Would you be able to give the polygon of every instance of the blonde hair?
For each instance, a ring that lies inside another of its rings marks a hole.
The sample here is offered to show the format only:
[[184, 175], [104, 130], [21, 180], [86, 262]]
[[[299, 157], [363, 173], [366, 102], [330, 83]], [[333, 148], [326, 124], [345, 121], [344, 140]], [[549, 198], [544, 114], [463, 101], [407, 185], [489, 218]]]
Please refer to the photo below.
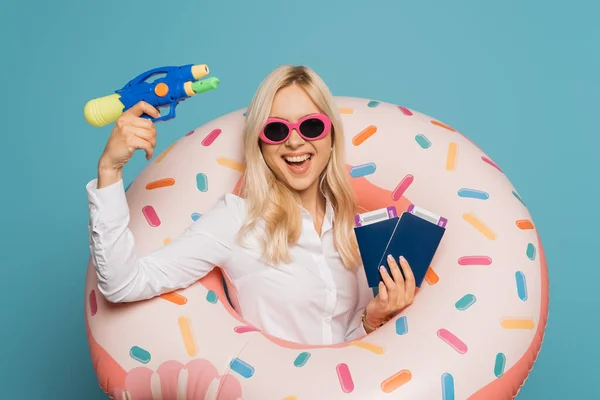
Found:
[[345, 165], [345, 144], [343, 128], [338, 109], [334, 104], [333, 97], [323, 80], [308, 67], [284, 65], [277, 68], [268, 75], [261, 84], [247, 109], [244, 133], [245, 163], [245, 171], [242, 179], [241, 196], [246, 198], [248, 211], [247, 218], [239, 232], [238, 239], [242, 240], [249, 231], [257, 228], [260, 220], [264, 220], [263, 251], [263, 261], [270, 265], [283, 261], [290, 262], [288, 246], [297, 242], [302, 231], [299, 194], [284, 182], [278, 179], [267, 165], [262, 155], [259, 143], [259, 132], [269, 116], [274, 96], [280, 89], [295, 84], [304, 89], [319, 109], [332, 120], [332, 151], [330, 159], [320, 179], [320, 190], [330, 200], [334, 213], [334, 243], [345, 267], [349, 269], [355, 269], [361, 262], [353, 229], [354, 216], [358, 207]]

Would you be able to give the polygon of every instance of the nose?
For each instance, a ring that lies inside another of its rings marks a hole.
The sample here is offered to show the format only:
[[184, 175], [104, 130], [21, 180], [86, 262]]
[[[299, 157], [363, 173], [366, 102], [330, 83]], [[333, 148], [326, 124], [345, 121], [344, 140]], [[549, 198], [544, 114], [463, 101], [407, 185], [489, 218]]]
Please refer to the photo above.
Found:
[[293, 148], [294, 148], [298, 147], [304, 143], [304, 139], [300, 136], [296, 130], [297, 129], [293, 129], [287, 141], [286, 142], [286, 146]]

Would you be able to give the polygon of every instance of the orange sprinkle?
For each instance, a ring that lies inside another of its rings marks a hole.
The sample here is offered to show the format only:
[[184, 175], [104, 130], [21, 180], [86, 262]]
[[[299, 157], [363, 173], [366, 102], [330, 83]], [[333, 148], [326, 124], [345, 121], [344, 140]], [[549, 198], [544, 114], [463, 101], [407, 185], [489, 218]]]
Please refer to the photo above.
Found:
[[473, 213], [463, 213], [463, 219], [477, 230], [487, 238], [490, 240], [496, 240], [497, 236], [495, 232], [490, 229], [482, 220]]
[[376, 354], [382, 354], [384, 353], [384, 349], [382, 347], [372, 344], [364, 342], [358, 341], [353, 341], [355, 342], [351, 342], [351, 345], [361, 348], [365, 350], [370, 351]]
[[163, 299], [171, 302], [178, 305], [182, 305], [187, 303], [187, 298], [179, 294], [175, 293], [171, 292], [173, 293], [167, 293], [159, 296]]
[[386, 393], [390, 393], [394, 391], [403, 385], [407, 383], [412, 379], [412, 373], [408, 370], [401, 370], [392, 376], [388, 378], [381, 383], [381, 387], [382, 391]]
[[171, 242], [171, 239], [167, 237], [168, 238], [163, 239], [163, 245], [166, 245]]
[[458, 146], [457, 143], [451, 142], [448, 146], [446, 165], [446, 170], [448, 171], [452, 171], [456, 169], [457, 159]]
[[166, 178], [164, 179], [156, 180], [147, 184], [146, 187], [147, 190], [151, 190], [155, 189], [169, 186], [173, 186], [175, 184], [175, 180], [172, 178]]
[[503, 318], [501, 321], [501, 326], [506, 329], [534, 329], [534, 323], [531, 318]]
[[283, 399], [281, 400], [297, 400], [297, 397], [295, 396], [289, 396], [287, 397], [286, 397]]
[[529, 230], [534, 229], [533, 223], [529, 220], [517, 220], [516, 223], [517, 227], [523, 230]]
[[352, 141], [353, 145], [358, 146], [368, 139], [370, 137], [377, 132], [377, 127], [373, 125], [371, 125], [366, 128], [353, 137]]
[[354, 110], [351, 108], [339, 108], [339, 112], [342, 114], [353, 114]]
[[156, 158], [155, 163], [160, 163], [172, 149], [176, 144], [178, 142], [175, 142], [172, 144], [166, 149]]
[[425, 277], [425, 281], [430, 285], [434, 285], [439, 282], [439, 277], [435, 271], [430, 266], [427, 271]]
[[225, 158], [220, 157], [218, 158], [217, 159], [217, 163], [225, 167], [233, 169], [241, 173], [243, 173], [245, 169], [243, 165], [241, 163]]
[[457, 131], [453, 128], [447, 125], [435, 120], [431, 120], [431, 123], [437, 126], [447, 129], [451, 131], [455, 132]]

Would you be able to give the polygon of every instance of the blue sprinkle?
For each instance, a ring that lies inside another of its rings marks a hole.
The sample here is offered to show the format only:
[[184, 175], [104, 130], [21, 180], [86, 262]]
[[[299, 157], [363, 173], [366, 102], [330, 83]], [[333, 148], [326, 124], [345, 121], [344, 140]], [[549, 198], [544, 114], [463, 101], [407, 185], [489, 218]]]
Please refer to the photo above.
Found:
[[502, 353], [497, 353], [494, 368], [494, 372], [495, 376], [499, 378], [503, 375], [505, 367], [506, 360], [506, 356]]
[[443, 373], [441, 377], [442, 391], [442, 399], [445, 400], [453, 400], [455, 399], [454, 380], [453, 376], [451, 374], [447, 373]]
[[523, 272], [519, 271], [518, 270], [515, 274], [516, 281], [517, 287], [517, 291], [519, 298], [523, 301], [527, 301], [528, 297], [526, 282], [525, 276]]
[[194, 213], [191, 214], [191, 217], [193, 221], [197, 221], [202, 215], [202, 214], [194, 212]]
[[216, 293], [214, 291], [210, 290], [209, 290], [206, 296], [206, 300], [211, 303], [213, 304], [217, 303], [218, 299], [218, 297]]
[[231, 361], [230, 366], [231, 369], [239, 374], [244, 378], [248, 378], [252, 377], [255, 371], [253, 367], [238, 358], [236, 358]]
[[379, 101], [371, 101], [368, 103], [368, 107], [373, 108], [377, 107], [380, 103]]
[[402, 316], [396, 320], [396, 333], [399, 335], [403, 335], [407, 333], [408, 331], [407, 319], [406, 316]]
[[526, 253], [528, 258], [533, 261], [536, 257], [536, 250], [535, 246], [531, 243], [530, 242], [527, 246], [527, 248]]
[[244, 111], [243, 116], [246, 117], [246, 112], [245, 113]]
[[476, 297], [472, 294], [466, 294], [460, 299], [456, 302], [455, 307], [459, 310], [463, 311], [467, 309], [471, 306], [476, 302]]
[[525, 205], [521, 197], [513, 190], [512, 193], [516, 199], [517, 198], [523, 205]]
[[350, 175], [354, 178], [362, 177], [368, 175], [373, 174], [376, 170], [376, 164], [372, 162], [368, 163], [355, 166], [353, 166], [350, 170]]
[[488, 193], [484, 191], [474, 189], [462, 188], [458, 191], [458, 193], [459, 197], [468, 198], [478, 199], [482, 200], [486, 200], [490, 197]]
[[430, 147], [431, 145], [431, 143], [428, 138], [424, 135], [422, 134], [420, 134], [415, 136], [415, 140], [419, 145], [421, 147], [424, 149], [426, 149]]
[[208, 189], [208, 181], [207, 176], [203, 173], [198, 173], [196, 177], [197, 186], [198, 190], [202, 192], [206, 192]]
[[294, 362], [294, 364], [296, 367], [300, 367], [304, 366], [310, 357], [312, 355], [308, 352], [301, 352], [297, 357]]
[[130, 350], [130, 357], [137, 361], [142, 362], [140, 363], [146, 364], [151, 360], [151, 356], [149, 352], [148, 351], [137, 346], [133, 346]]

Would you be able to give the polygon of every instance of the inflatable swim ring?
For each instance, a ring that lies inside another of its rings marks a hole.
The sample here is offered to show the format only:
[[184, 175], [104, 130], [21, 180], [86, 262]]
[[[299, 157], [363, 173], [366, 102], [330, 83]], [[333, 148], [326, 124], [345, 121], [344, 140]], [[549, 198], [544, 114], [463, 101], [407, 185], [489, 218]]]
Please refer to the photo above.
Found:
[[[546, 262], [538, 234], [523, 201], [499, 167], [475, 145], [456, 130], [432, 118], [398, 105], [358, 98], [336, 97], [346, 131], [348, 171], [363, 212], [394, 204], [400, 212], [412, 202], [448, 218], [447, 231], [414, 304], [378, 330], [357, 341], [331, 346], [307, 346], [282, 341], [254, 329], [235, 312], [237, 305], [234, 287], [226, 294], [219, 268], [188, 288], [146, 301], [126, 304], [110, 304], [99, 294], [93, 264], [88, 264], [85, 294], [85, 316], [91, 357], [102, 389], [116, 400], [157, 399], [282, 400], [347, 399], [464, 399], [485, 400], [514, 398], [527, 377], [541, 347], [548, 311], [548, 283]], [[139, 174], [126, 192], [131, 212], [130, 223], [140, 254], [148, 253], [182, 233], [190, 223], [215, 204], [221, 195], [235, 190], [243, 170], [242, 130], [245, 110], [237, 110], [205, 124], [176, 141]]]

